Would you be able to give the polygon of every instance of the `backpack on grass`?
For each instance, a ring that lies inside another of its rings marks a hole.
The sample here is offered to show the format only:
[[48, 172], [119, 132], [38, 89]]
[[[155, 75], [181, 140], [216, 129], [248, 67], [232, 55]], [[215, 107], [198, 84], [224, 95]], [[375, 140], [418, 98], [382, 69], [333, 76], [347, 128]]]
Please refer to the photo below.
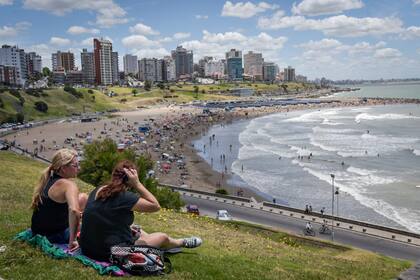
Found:
[[131, 246], [115, 246], [111, 247], [111, 253], [110, 262], [118, 266], [125, 271], [133, 275], [162, 275], [171, 272], [172, 268], [170, 260], [165, 256], [163, 251], [157, 248], [149, 246], [143, 245], [135, 245]]

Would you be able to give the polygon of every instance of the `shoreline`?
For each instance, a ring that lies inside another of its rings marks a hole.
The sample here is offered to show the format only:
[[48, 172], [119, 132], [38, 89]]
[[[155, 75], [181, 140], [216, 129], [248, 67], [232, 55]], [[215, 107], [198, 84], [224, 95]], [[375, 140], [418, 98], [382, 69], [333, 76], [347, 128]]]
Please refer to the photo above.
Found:
[[[3, 137], [10, 142], [15, 141], [20, 147], [32, 152], [41, 145], [46, 147], [38, 154], [50, 159], [55, 148], [70, 147], [80, 151], [86, 142], [86, 137], [79, 137], [80, 135], [85, 136], [89, 131], [94, 139], [112, 138], [118, 143], [127, 139], [133, 140], [132, 134], [136, 131], [135, 126], [147, 121], [151, 126], [150, 135], [144, 137], [145, 142], [136, 142], [135, 138], [132, 147], [138, 151], [149, 155], [156, 162], [154, 170], [160, 184], [185, 185], [192, 189], [214, 192], [218, 187], [226, 189], [232, 195], [237, 195], [238, 191], [242, 189], [244, 197], [253, 197], [259, 201], [268, 199], [251, 188], [246, 188], [228, 183], [233, 175], [224, 175], [213, 169], [209, 163], [199, 155], [192, 142], [199, 139], [215, 125], [227, 124], [243, 120], [249, 120], [266, 115], [283, 112], [342, 107], [353, 107], [404, 104], [410, 103], [419, 104], [420, 100], [404, 99], [393, 99], [371, 98], [365, 100], [359, 98], [330, 101], [317, 104], [306, 104], [266, 107], [238, 108], [230, 112], [220, 109], [212, 110], [212, 115], [205, 115], [200, 108], [180, 106], [157, 107], [140, 111], [119, 112], [112, 118], [102, 119], [96, 122], [88, 123], [74, 123], [70, 122], [49, 124], [42, 126], [28, 129]], [[162, 163], [162, 153], [179, 156], [180, 160], [184, 160], [185, 168], [179, 168], [176, 163], [167, 161]], [[60, 145], [69, 137], [75, 138], [68, 144]], [[170, 164], [170, 169], [161, 168], [164, 163]], [[62, 132], [63, 128], [68, 132], [65, 136]], [[35, 145], [35, 139], [39, 139]]]

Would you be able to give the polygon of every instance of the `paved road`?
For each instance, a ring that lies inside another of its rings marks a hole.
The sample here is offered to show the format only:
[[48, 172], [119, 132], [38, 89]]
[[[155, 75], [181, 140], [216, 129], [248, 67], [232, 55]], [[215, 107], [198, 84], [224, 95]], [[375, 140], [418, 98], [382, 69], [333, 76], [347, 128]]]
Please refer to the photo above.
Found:
[[[300, 235], [305, 227], [306, 222], [296, 218], [275, 214], [259, 210], [242, 207], [215, 201], [211, 201], [203, 199], [195, 198], [188, 196], [182, 196], [187, 204], [197, 204], [200, 210], [200, 214], [215, 217], [217, 209], [226, 209], [232, 216], [236, 220], [241, 220], [277, 228], [289, 232]], [[334, 240], [335, 242], [363, 249], [382, 254], [397, 258], [415, 261], [420, 260], [420, 247], [406, 244], [386, 239], [379, 238], [364, 234], [341, 229], [334, 229]], [[314, 223], [314, 228], [317, 233], [316, 237], [325, 240], [331, 240], [331, 235], [318, 234], [318, 229], [320, 225]]]

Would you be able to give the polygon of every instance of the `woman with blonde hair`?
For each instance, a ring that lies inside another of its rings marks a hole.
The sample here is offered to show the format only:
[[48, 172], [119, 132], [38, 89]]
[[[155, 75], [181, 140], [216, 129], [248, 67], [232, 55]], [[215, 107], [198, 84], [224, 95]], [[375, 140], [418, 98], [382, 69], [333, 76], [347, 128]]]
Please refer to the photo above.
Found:
[[155, 212], [160, 210], [160, 206], [158, 200], [139, 181], [136, 167], [131, 161], [123, 160], [117, 164], [112, 173], [111, 178], [111, 182], [107, 185], [98, 187], [90, 193], [83, 216], [80, 243], [83, 254], [88, 256], [97, 260], [105, 261], [109, 260], [110, 254], [110, 248], [115, 245], [129, 246], [134, 245], [147, 245], [160, 248], [169, 249], [179, 247], [193, 248], [200, 246], [202, 242], [200, 238], [196, 237], [177, 239], [170, 237], [165, 233], [148, 233], [138, 228], [134, 234], [131, 226], [134, 220], [134, 211], [139, 212]]
[[87, 199], [87, 195], [79, 192], [77, 185], [72, 179], [76, 177], [79, 170], [79, 165], [76, 151], [69, 149], [60, 149], [54, 154], [51, 164], [43, 172], [38, 184], [35, 188], [31, 207], [33, 211], [31, 227], [33, 234], [38, 234], [46, 236], [51, 243], [68, 244], [70, 250], [78, 247], [76, 237], [79, 225], [81, 214], [86, 204]]

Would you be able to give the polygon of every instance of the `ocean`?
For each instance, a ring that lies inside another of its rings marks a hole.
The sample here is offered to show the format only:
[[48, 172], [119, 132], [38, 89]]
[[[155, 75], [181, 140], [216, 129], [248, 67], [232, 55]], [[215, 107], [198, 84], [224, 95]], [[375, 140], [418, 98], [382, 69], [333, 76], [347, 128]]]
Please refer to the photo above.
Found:
[[212, 127], [205, 136], [194, 142], [198, 154], [208, 162], [216, 170], [231, 175], [228, 183], [253, 189], [270, 201], [276, 198], [276, 202], [303, 209], [309, 203], [315, 212], [324, 207], [327, 214], [332, 212], [332, 173], [334, 177], [334, 187], [338, 189], [339, 194], [335, 195], [334, 214], [340, 216], [408, 230], [420, 233], [420, 106], [411, 104], [339, 108], [281, 113], [238, 122], [228, 125]]
[[420, 99], [420, 82], [413, 82], [409, 83], [397, 83], [375, 84], [350, 85], [343, 87], [360, 88], [360, 90], [349, 92], [342, 92], [334, 94], [333, 97], [343, 98], [350, 97], [371, 97], [394, 98], [409, 98]]

